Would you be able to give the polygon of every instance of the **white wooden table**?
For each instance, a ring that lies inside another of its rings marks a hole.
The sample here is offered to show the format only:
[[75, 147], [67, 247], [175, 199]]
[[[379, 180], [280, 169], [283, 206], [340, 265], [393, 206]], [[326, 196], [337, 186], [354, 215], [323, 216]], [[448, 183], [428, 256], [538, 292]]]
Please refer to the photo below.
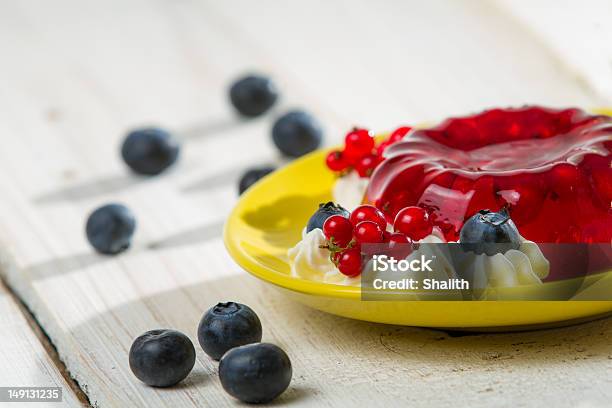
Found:
[[[293, 303], [239, 269], [226, 254], [219, 234], [224, 220], [235, 201], [237, 176], [246, 166], [279, 161], [268, 139], [273, 116], [290, 107], [305, 107], [326, 125], [326, 145], [337, 143], [346, 129], [355, 124], [381, 130], [500, 105], [540, 104], [590, 107], [612, 104], [612, 3], [604, 1], [389, 1], [382, 4], [367, 1], [251, 2], [108, 0], [104, 2], [0, 0], [0, 192], [0, 230], [1, 276], [15, 296], [0, 288], [0, 386], [63, 386], [65, 406], [79, 406], [82, 402], [101, 407], [215, 407], [238, 404], [224, 393], [216, 375], [217, 366], [199, 348], [194, 372], [178, 388], [152, 389], [138, 382], [128, 369], [127, 352], [133, 338], [150, 328], [173, 327], [196, 339], [196, 326], [204, 310], [221, 300], [236, 300], [250, 305], [262, 318], [265, 341], [277, 343], [289, 353], [295, 369], [291, 387], [276, 403], [294, 406], [463, 406], [612, 406], [612, 319], [601, 320], [578, 326], [540, 332], [454, 337], [441, 331], [370, 324], [327, 315]], [[178, 132], [185, 142], [179, 166], [166, 176], [144, 180], [129, 174], [118, 157], [118, 146], [127, 129], [146, 124], [158, 124]], [[137, 214], [138, 228], [133, 248], [119, 257], [105, 257], [94, 254], [84, 238], [84, 219], [94, 207], [112, 200], [126, 203]], [[282, 101], [274, 114], [246, 123], [235, 118], [227, 102], [226, 88], [233, 78], [252, 69], [270, 74], [281, 84]], [[27, 305], [36, 320], [27, 314], [15, 298]]]

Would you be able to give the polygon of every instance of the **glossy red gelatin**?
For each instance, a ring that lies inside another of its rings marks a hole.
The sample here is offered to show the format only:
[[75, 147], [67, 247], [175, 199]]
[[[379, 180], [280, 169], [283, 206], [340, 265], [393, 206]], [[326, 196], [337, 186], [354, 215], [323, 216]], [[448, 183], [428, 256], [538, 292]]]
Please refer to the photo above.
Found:
[[391, 221], [403, 207], [418, 205], [429, 210], [435, 225], [441, 228], [447, 240], [456, 241], [464, 221], [481, 209], [499, 210], [506, 205], [521, 235], [536, 242], [612, 242], [612, 167], [612, 118], [605, 116], [592, 116], [579, 109], [556, 110], [539, 107], [526, 107], [517, 109], [493, 109], [473, 116], [449, 119], [434, 128], [418, 130], [386, 150], [384, 162], [377, 167], [371, 178], [366, 195], [366, 201], [379, 207]]

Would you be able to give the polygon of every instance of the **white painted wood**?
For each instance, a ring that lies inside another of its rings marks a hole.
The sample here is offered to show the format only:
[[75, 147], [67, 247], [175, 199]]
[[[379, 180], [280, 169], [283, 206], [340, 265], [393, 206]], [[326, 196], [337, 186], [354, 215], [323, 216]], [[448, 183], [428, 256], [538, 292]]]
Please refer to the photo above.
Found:
[[558, 60], [579, 81], [597, 97], [610, 102], [612, 98], [612, 26], [609, 21], [612, 16], [612, 3], [608, 0], [540, 0], [530, 1], [498, 0], [501, 5], [520, 23], [534, 34], [539, 40]]
[[[55, 363], [42, 345], [39, 339], [4, 286], [0, 283], [0, 386], [5, 387], [61, 387], [63, 407], [80, 407], [81, 405], [75, 394], [58, 369]], [[46, 405], [41, 403], [28, 403], [22, 402], [17, 405], [23, 407], [40, 407]], [[51, 405], [58, 406], [56, 402]]]
[[[0, 78], [0, 249], [12, 267], [2, 271], [10, 284], [29, 305], [54, 342], [64, 362], [97, 407], [154, 406], [192, 407], [232, 405], [216, 378], [216, 365], [198, 349], [196, 368], [182, 386], [164, 390], [145, 387], [130, 374], [126, 355], [133, 338], [149, 328], [172, 327], [186, 332], [193, 340], [200, 315], [217, 301], [231, 299], [251, 304], [263, 320], [265, 341], [277, 343], [288, 352], [295, 366], [292, 387], [279, 401], [298, 406], [369, 406], [374, 401], [387, 405], [442, 406], [451, 404], [478, 407], [607, 404], [611, 396], [610, 380], [612, 327], [609, 320], [554, 331], [455, 338], [441, 332], [370, 324], [329, 316], [292, 303], [240, 270], [227, 255], [220, 238], [220, 226], [236, 199], [236, 174], [248, 165], [278, 160], [267, 136], [274, 114], [245, 124], [235, 119], [226, 101], [226, 86], [232, 78], [252, 68], [273, 74], [284, 92], [280, 110], [300, 105], [314, 112], [328, 130], [327, 144], [337, 143], [346, 129], [356, 123], [379, 130], [496, 105], [532, 103], [591, 106], [603, 103], [528, 32], [494, 4], [478, 1], [386, 2], [384, 6], [368, 1], [300, 2], [230, 2], [115, 0], [100, 2], [26, 0], [0, 3], [0, 45], [3, 74]], [[178, 131], [186, 141], [179, 166], [171, 172], [153, 180], [130, 176], [118, 158], [117, 148], [127, 128], [154, 122]], [[93, 254], [83, 236], [84, 219], [93, 208], [108, 201], [125, 202], [139, 217], [133, 249], [119, 257], [104, 257]]]

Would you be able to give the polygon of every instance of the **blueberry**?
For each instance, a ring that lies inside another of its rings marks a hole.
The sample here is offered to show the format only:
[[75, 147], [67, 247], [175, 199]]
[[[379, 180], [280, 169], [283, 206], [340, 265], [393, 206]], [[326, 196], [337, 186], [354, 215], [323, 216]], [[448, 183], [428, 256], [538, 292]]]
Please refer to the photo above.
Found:
[[251, 169], [245, 172], [242, 176], [239, 183], [239, 194], [241, 194], [245, 191], [260, 179], [267, 175], [276, 170], [274, 167], [260, 167]]
[[99, 252], [105, 254], [116, 254], [129, 248], [132, 236], [136, 226], [135, 218], [132, 212], [126, 206], [119, 204], [108, 204], [96, 209], [88, 218], [86, 225], [86, 236], [92, 246]]
[[276, 345], [265, 343], [257, 343], [231, 349], [223, 356], [219, 365], [219, 375], [222, 386], [232, 396], [246, 403], [263, 403], [271, 401], [284, 392], [290, 384], [292, 373], [291, 363], [286, 353]]
[[174, 330], [160, 329], [146, 332], [134, 340], [129, 352], [129, 362], [131, 370], [138, 379], [151, 386], [164, 387], [175, 385], [186, 377], [194, 367], [196, 354], [191, 340], [184, 334]]
[[260, 342], [262, 337], [262, 329], [260, 321], [255, 312], [247, 306], [236, 302], [227, 302], [225, 303], [219, 303], [207, 311], [202, 318], [198, 327], [198, 339], [201, 346], [206, 353], [211, 357], [217, 361], [228, 350], [240, 346], [252, 343]]
[[299, 157], [315, 150], [320, 146], [323, 135], [322, 129], [318, 121], [308, 113], [301, 111], [292, 111], [277, 119], [273, 127], [272, 132], [273, 141], [279, 150], [285, 155], [291, 157]]
[[247, 117], [255, 117], [264, 113], [272, 107], [278, 98], [278, 92], [275, 85], [269, 78], [258, 75], [250, 75], [240, 79], [233, 83], [229, 90], [230, 100], [232, 104], [239, 113]]
[[335, 215], [341, 215], [347, 218], [350, 216], [350, 213], [345, 209], [339, 205], [337, 205], [332, 202], [328, 202], [319, 204], [319, 208], [310, 218], [308, 222], [306, 231], [307, 233], [317, 228], [322, 229], [324, 223], [330, 216]]
[[492, 212], [488, 210], [482, 210], [466, 221], [461, 230], [460, 235], [460, 242], [463, 249], [474, 252], [477, 254], [485, 254], [492, 256], [498, 253], [504, 253], [511, 249], [518, 249], [520, 245], [520, 236], [516, 227], [505, 209], [498, 212]]
[[146, 175], [155, 175], [159, 174], [175, 163], [179, 154], [179, 143], [170, 133], [162, 129], [154, 128], [144, 128], [130, 132], [124, 140], [121, 150], [122, 157], [126, 164], [136, 173]]

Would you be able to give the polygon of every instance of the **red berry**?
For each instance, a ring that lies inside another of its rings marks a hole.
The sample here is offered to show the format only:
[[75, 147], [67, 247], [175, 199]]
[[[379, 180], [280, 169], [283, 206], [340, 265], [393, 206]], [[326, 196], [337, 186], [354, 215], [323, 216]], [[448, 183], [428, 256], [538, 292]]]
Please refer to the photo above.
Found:
[[386, 243], [390, 242], [390, 240], [392, 233], [391, 233], [387, 231], [383, 231], [383, 242]]
[[352, 235], [353, 227], [350, 221], [346, 218], [340, 215], [334, 215], [328, 218], [327, 218], [323, 225], [323, 232], [327, 239], [328, 239], [335, 245], [342, 247], [346, 247], [352, 239]]
[[382, 141], [376, 148], [376, 154], [380, 157], [382, 157], [385, 151], [391, 144], [389, 141]]
[[326, 157], [326, 164], [329, 169], [333, 171], [342, 171], [346, 169], [349, 165], [344, 156], [343, 152], [339, 151], [331, 151]]
[[405, 207], [397, 213], [394, 223], [394, 231], [402, 233], [413, 240], [419, 240], [424, 238], [432, 232], [433, 226], [427, 212], [423, 208], [412, 206], [410, 207]]
[[408, 257], [412, 252], [412, 241], [405, 235], [401, 233], [394, 233], [390, 235], [389, 246], [389, 255], [397, 259], [404, 259]]
[[394, 131], [391, 134], [388, 139], [389, 144], [392, 144], [399, 141], [413, 128], [405, 126], [404, 126], [398, 128]]
[[337, 258], [337, 266], [340, 272], [345, 275], [351, 277], [358, 276], [361, 272], [362, 261], [361, 256], [361, 252], [359, 248], [355, 247], [340, 252]]
[[372, 153], [374, 146], [374, 140], [368, 130], [355, 128], [345, 136], [345, 154], [349, 161], [355, 161], [364, 156]]
[[403, 139], [403, 137], [413, 128], [405, 126], [398, 128], [390, 134], [388, 138], [378, 145], [376, 149], [376, 154], [382, 158], [385, 151], [388, 147]]
[[411, 243], [411, 240], [405, 235], [404, 234], [395, 232], [395, 233], [390, 234], [388, 243], [389, 242], [393, 244], [407, 244]]
[[370, 221], [362, 221], [355, 226], [353, 233], [353, 235], [358, 243], [378, 243], [383, 242], [383, 232], [377, 223]]
[[357, 161], [355, 165], [355, 169], [358, 173], [360, 177], [369, 177], [380, 162], [380, 160], [378, 156], [372, 154], [368, 154]]
[[352, 212], [350, 216], [350, 222], [355, 226], [359, 223], [363, 221], [370, 221], [374, 222], [379, 226], [382, 231], [386, 231], [387, 226], [387, 222], [385, 217], [383, 213], [377, 208], [371, 205], [361, 205]]

